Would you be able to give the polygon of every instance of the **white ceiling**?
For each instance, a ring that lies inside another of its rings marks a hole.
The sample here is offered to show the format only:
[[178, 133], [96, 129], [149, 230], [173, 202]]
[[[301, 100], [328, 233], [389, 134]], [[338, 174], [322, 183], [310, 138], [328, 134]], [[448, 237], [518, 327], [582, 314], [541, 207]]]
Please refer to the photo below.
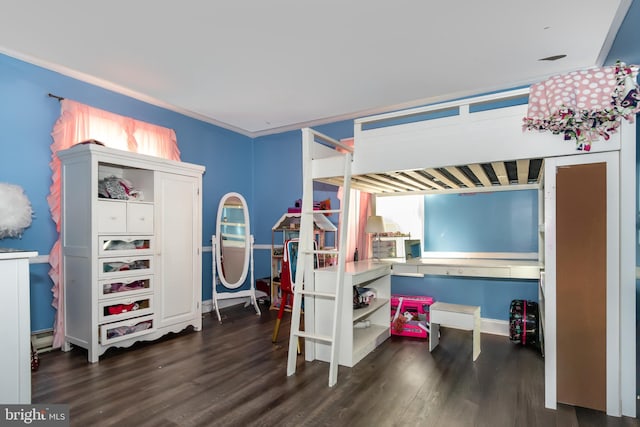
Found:
[[[551, 75], [602, 64], [631, 0], [483, 0], [416, 1], [342, 0], [313, 1], [303, 0], [193, 0], [189, 1], [113, 0], [108, 2], [39, 0], [3, 2], [0, 18], [0, 52], [250, 136], [257, 136], [402, 108], [531, 84]], [[567, 58], [545, 62], [538, 59], [563, 53]]]

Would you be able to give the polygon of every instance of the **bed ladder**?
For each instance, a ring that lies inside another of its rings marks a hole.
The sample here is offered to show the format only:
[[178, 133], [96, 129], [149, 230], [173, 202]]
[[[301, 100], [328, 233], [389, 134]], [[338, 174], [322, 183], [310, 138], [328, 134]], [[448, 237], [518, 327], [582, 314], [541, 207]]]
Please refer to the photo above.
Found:
[[[345, 230], [348, 226], [352, 155], [353, 151], [351, 147], [308, 128], [304, 128], [302, 140], [302, 163], [303, 191], [298, 255], [293, 293], [294, 297], [290, 333], [287, 369], [287, 376], [293, 375], [296, 371], [298, 338], [330, 344], [329, 378], [328, 385], [333, 386], [337, 383], [341, 315], [343, 302], [341, 296], [345, 294], [343, 290], [346, 255], [346, 240], [347, 234]], [[323, 166], [326, 171], [340, 171], [343, 196], [339, 210], [313, 210], [313, 178], [323, 174]], [[314, 226], [313, 215], [317, 213], [323, 214], [338, 213], [341, 217], [335, 250], [314, 249]], [[305, 314], [313, 318], [315, 298], [334, 299], [333, 323], [330, 336], [315, 333], [313, 322], [305, 322], [304, 331], [300, 327], [300, 320], [303, 299], [306, 299]], [[335, 291], [330, 293], [315, 291], [314, 273], [315, 257], [321, 255], [337, 256], [337, 269]]]

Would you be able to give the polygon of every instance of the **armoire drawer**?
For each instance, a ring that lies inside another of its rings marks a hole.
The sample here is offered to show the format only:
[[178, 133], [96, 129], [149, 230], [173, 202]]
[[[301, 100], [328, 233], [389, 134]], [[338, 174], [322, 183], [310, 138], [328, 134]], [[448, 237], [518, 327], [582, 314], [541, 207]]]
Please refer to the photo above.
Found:
[[131, 276], [133, 274], [153, 274], [153, 255], [148, 256], [130, 257], [98, 258], [99, 278], [115, 278]]
[[136, 277], [117, 278], [109, 280], [103, 280], [99, 281], [99, 299], [109, 299], [123, 297], [129, 297], [143, 293], [147, 293], [153, 290], [152, 286], [153, 276], [140, 276]]
[[153, 249], [153, 238], [150, 236], [99, 236], [98, 247], [100, 256], [118, 256], [151, 254]]
[[126, 202], [120, 201], [98, 201], [96, 206], [98, 219], [98, 231], [106, 233], [123, 233], [127, 232], [127, 227], [126, 223], [127, 219], [127, 206]]
[[149, 203], [129, 202], [127, 204], [127, 233], [153, 233], [154, 227], [154, 205]]
[[108, 300], [103, 301], [99, 303], [99, 323], [117, 321], [149, 314], [153, 314], [153, 299], [152, 295], [138, 295], [138, 296]]
[[98, 328], [99, 332], [99, 339], [101, 344], [104, 345], [151, 333], [155, 330], [154, 317], [152, 314], [147, 316], [139, 317], [123, 321], [100, 325]]
[[97, 202], [98, 228], [98, 233], [153, 233], [154, 215], [154, 205], [150, 203], [134, 202], [130, 202], [118, 200], [101, 200]]

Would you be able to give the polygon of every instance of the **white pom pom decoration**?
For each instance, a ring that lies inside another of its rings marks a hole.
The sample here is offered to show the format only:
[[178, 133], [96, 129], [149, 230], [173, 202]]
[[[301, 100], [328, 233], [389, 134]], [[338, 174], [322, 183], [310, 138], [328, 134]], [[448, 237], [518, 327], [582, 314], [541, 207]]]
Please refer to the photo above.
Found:
[[0, 239], [8, 237], [21, 237], [23, 231], [31, 225], [33, 212], [30, 202], [23, 190], [21, 186], [5, 183], [0, 183]]

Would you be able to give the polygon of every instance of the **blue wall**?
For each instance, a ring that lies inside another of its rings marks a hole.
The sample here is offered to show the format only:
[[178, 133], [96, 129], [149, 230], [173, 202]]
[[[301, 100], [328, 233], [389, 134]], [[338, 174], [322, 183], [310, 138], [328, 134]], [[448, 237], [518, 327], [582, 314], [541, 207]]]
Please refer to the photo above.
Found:
[[425, 224], [424, 251], [500, 252], [538, 252], [538, 190], [520, 190], [482, 193], [438, 194], [425, 196], [424, 207]]
[[[252, 139], [200, 121], [114, 93], [0, 54], [0, 124], [3, 153], [0, 157], [0, 181], [22, 186], [30, 200], [35, 214], [33, 222], [20, 239], [4, 239], [0, 245], [37, 251], [42, 255], [48, 254], [56, 238], [55, 228], [50, 216], [46, 199], [51, 181], [50, 160], [51, 131], [60, 111], [59, 102], [46, 94], [51, 93], [119, 114], [175, 129], [182, 161], [204, 165], [207, 169], [203, 178], [203, 245], [208, 246], [213, 233], [218, 202], [224, 192], [235, 191], [245, 194], [251, 201], [254, 178], [252, 164]], [[31, 267], [31, 324], [34, 331], [52, 328], [54, 317], [51, 289], [52, 283], [48, 276], [48, 264], [36, 264]], [[203, 253], [203, 299], [211, 299], [211, 272], [210, 253]]]
[[632, 1], [626, 16], [623, 21], [605, 61], [606, 65], [613, 65], [617, 60], [621, 60], [628, 64], [640, 64], [640, 45], [638, 41], [638, 24], [640, 21], [640, 2], [636, 1]]

